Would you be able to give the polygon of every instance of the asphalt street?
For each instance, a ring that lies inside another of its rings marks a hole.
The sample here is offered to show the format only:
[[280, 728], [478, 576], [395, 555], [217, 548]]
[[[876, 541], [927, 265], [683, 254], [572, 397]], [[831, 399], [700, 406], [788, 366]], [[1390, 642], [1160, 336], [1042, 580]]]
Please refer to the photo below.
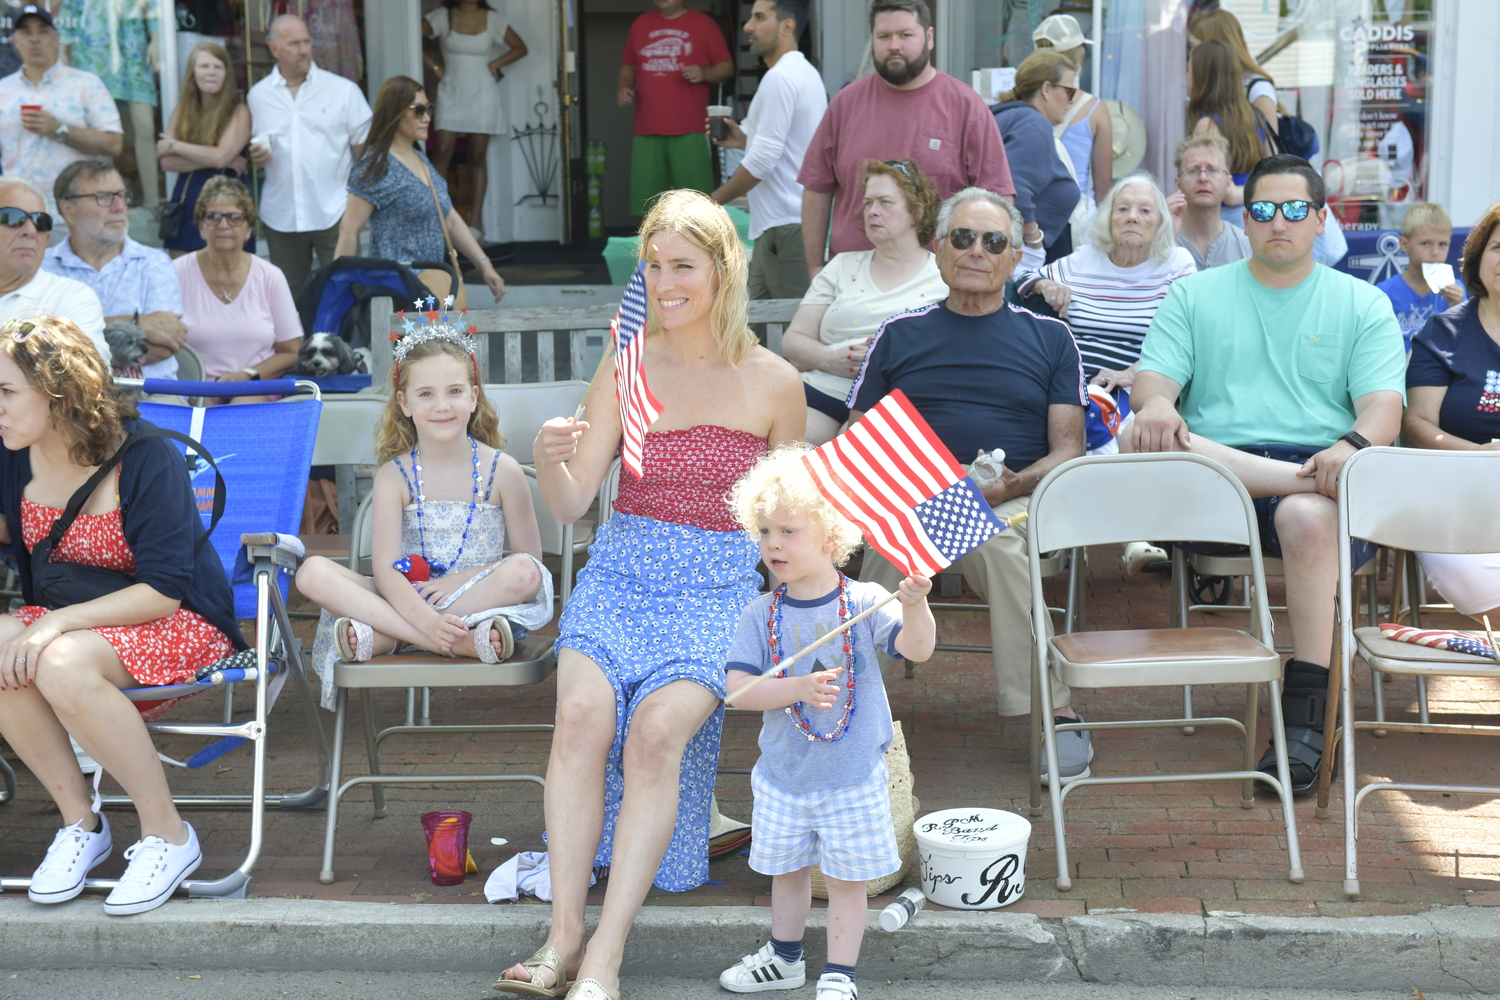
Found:
[[[30, 1000], [142, 1000], [257, 1000], [287, 997], [297, 1000], [494, 1000], [502, 995], [490, 990], [491, 977], [471, 974], [413, 973], [186, 971], [146, 970], [23, 970], [0, 972], [0, 997]], [[1391, 991], [1354, 993], [1323, 989], [1299, 990], [1204, 987], [1182, 988], [1084, 984], [886, 982], [882, 979], [860, 979], [861, 1000], [913, 1000], [940, 997], [944, 1000], [1402, 1000], [1415, 997], [1411, 987], [1392, 987]], [[732, 996], [711, 981], [663, 978], [626, 978], [622, 1000], [722, 1000]], [[768, 995], [813, 1000], [812, 982], [801, 989]], [[1460, 994], [1427, 992], [1426, 1000], [1459, 1000]]]

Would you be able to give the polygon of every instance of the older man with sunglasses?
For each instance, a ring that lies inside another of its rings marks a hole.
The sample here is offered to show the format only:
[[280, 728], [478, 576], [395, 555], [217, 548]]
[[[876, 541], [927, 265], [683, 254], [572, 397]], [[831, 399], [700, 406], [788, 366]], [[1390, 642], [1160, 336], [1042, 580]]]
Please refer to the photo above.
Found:
[[44, 255], [53, 226], [43, 195], [27, 181], [13, 176], [0, 176], [0, 321], [40, 315], [65, 317], [75, 323], [88, 336], [104, 359], [109, 359], [110, 353], [103, 336], [104, 319], [100, 300], [86, 284], [42, 270]]
[[[848, 399], [853, 423], [892, 390], [901, 389], [960, 462], [1000, 448], [1006, 453], [998, 480], [982, 491], [999, 516], [1007, 519], [1028, 509], [1032, 492], [1049, 470], [1084, 453], [1084, 424], [1087, 405], [1080, 354], [1065, 323], [1007, 305], [1004, 290], [1021, 256], [1022, 220], [1009, 198], [972, 186], [946, 200], [937, 220], [937, 265], [949, 290], [948, 299], [888, 319], [872, 343]], [[957, 563], [966, 580], [989, 605], [992, 653], [1001, 716], [1030, 713], [1033, 647], [1025, 523], [997, 535]], [[1088, 775], [1092, 749], [1088, 732], [1059, 733], [1060, 777], [1069, 780]], [[902, 574], [871, 549], [866, 550], [860, 579], [895, 586]], [[1075, 722], [1069, 689], [1053, 679], [1052, 697], [1058, 715]]]
[[[1261, 160], [1245, 183], [1244, 227], [1253, 256], [1175, 282], [1146, 336], [1132, 397], [1137, 417], [1121, 436], [1122, 451], [1192, 450], [1221, 462], [1239, 477], [1256, 501], [1263, 550], [1283, 560], [1294, 654], [1285, 667], [1283, 701], [1294, 792], [1314, 789], [1322, 763], [1325, 696], [1332, 645], [1338, 565], [1336, 492], [1339, 469], [1357, 449], [1391, 443], [1400, 429], [1405, 392], [1405, 354], [1401, 331], [1387, 299], [1374, 286], [1314, 262], [1314, 242], [1327, 221], [1322, 177], [1304, 159], [1281, 154]], [[1373, 546], [1357, 540], [1350, 555], [1356, 568], [1371, 557]], [[1259, 769], [1274, 775], [1274, 753], [1268, 749]]]

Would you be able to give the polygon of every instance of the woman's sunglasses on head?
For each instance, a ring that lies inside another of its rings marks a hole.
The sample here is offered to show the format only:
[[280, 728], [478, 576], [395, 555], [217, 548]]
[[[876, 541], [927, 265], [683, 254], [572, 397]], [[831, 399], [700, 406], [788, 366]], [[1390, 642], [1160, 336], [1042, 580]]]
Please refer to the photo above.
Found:
[[982, 242], [983, 249], [989, 254], [997, 255], [1003, 252], [1010, 244], [1009, 238], [1005, 233], [994, 231], [980, 233], [968, 228], [956, 228], [948, 232], [944, 237], [955, 250], [967, 250], [973, 247], [977, 239]]
[[1291, 200], [1279, 204], [1269, 201], [1254, 201], [1247, 206], [1250, 217], [1256, 222], [1264, 223], [1271, 222], [1279, 208], [1285, 220], [1289, 222], [1300, 222], [1307, 218], [1313, 207], [1312, 202], [1305, 200]]
[[12, 228], [21, 228], [27, 221], [31, 221], [38, 232], [50, 232], [53, 228], [53, 219], [46, 211], [29, 212], [14, 206], [0, 207], [0, 225]]

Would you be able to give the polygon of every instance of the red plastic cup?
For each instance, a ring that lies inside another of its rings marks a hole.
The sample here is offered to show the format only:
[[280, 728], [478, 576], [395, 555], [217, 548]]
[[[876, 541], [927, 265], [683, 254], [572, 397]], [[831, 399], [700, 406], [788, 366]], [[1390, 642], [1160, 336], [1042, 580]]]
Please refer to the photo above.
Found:
[[38, 112], [42, 111], [42, 106], [38, 105], [24, 105], [24, 104], [19, 107], [23, 114], [28, 111], [33, 112]]
[[435, 811], [422, 815], [421, 822], [426, 836], [431, 880], [434, 885], [451, 886], [464, 883], [468, 854], [467, 841], [472, 815], [465, 811]]

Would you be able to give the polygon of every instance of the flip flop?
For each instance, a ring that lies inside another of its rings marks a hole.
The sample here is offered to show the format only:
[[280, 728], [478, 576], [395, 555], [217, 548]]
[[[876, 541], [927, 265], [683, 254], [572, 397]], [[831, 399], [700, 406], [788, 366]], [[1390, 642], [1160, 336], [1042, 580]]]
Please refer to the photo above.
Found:
[[[492, 989], [499, 992], [542, 997], [563, 997], [574, 984], [567, 980], [564, 962], [559, 952], [551, 946], [545, 945], [520, 965], [531, 972], [531, 981], [501, 978], [492, 985]], [[554, 986], [546, 986], [540, 972], [544, 967], [554, 973]]]

